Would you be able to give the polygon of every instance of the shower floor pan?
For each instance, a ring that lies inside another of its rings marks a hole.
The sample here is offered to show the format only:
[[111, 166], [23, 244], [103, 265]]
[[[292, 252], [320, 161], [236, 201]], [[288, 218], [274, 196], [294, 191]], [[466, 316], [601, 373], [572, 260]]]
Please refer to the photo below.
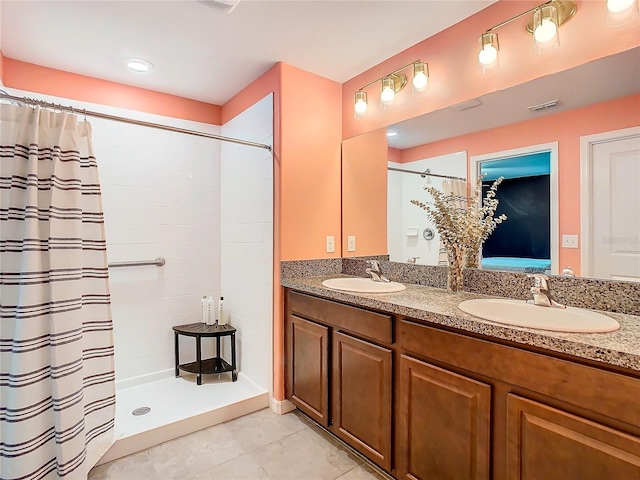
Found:
[[[198, 386], [194, 376], [171, 377], [116, 390], [116, 442], [99, 461], [98, 465], [144, 450], [158, 444], [253, 412], [269, 406], [268, 392], [258, 387], [245, 376], [240, 374], [236, 382], [230, 382], [227, 375], [222, 375], [219, 382], [215, 375]], [[148, 412], [142, 415], [133, 415], [133, 411], [145, 407], [150, 408]]]

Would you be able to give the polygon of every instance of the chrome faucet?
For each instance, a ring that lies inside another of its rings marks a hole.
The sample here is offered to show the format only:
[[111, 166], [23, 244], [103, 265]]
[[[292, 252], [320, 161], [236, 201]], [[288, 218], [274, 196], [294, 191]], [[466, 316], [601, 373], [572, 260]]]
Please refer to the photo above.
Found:
[[534, 305], [559, 308], [566, 308], [566, 306], [557, 302], [552, 296], [549, 289], [549, 279], [546, 275], [540, 274], [528, 274], [528, 277], [534, 278], [534, 284], [530, 291], [533, 297], [533, 301]]
[[376, 260], [371, 260], [367, 261], [371, 266], [371, 268], [367, 268], [364, 272], [371, 275], [373, 281], [389, 283], [391, 281], [382, 274], [381, 269], [380, 263]]

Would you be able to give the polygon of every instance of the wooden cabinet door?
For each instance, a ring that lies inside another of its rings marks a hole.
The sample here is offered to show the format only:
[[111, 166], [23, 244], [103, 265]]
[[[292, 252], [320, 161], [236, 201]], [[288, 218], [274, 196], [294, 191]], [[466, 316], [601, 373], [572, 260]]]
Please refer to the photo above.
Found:
[[509, 394], [507, 400], [507, 478], [528, 480], [547, 479], [578, 480], [640, 480], [640, 438], [630, 435], [591, 421], [542, 404]]
[[322, 425], [329, 426], [329, 408], [328, 401], [329, 397], [328, 382], [329, 328], [289, 314], [288, 349], [288, 397], [299, 409]]
[[333, 423], [332, 430], [344, 440], [387, 471], [391, 470], [392, 416], [392, 350], [334, 331], [332, 340], [333, 350], [332, 382], [333, 394], [332, 410], [333, 414]]
[[400, 479], [441, 480], [488, 480], [490, 473], [490, 432], [491, 386], [412, 358], [402, 355], [400, 369], [401, 381], [398, 416], [400, 446], [398, 471]]

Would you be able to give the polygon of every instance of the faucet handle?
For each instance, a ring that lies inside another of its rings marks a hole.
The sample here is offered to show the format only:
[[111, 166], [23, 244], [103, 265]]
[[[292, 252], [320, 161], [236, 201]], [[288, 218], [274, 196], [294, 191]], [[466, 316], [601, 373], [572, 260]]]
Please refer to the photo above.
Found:
[[532, 278], [534, 278], [534, 284], [533, 288], [538, 288], [544, 290], [548, 290], [548, 287], [549, 277], [543, 274], [527, 274], [527, 277]]
[[367, 260], [367, 263], [371, 265], [374, 269], [379, 270], [381, 269], [380, 262], [374, 259], [372, 260]]
[[550, 292], [548, 283], [549, 277], [543, 274], [528, 274], [527, 276], [534, 279], [534, 285], [530, 288], [530, 292], [533, 296], [534, 304], [543, 306], [561, 308], [566, 308], [566, 305], [557, 302]]
[[382, 274], [380, 263], [376, 260], [368, 260], [367, 263], [371, 264], [371, 268], [367, 268], [364, 272], [371, 275], [373, 280], [387, 283], [391, 281]]

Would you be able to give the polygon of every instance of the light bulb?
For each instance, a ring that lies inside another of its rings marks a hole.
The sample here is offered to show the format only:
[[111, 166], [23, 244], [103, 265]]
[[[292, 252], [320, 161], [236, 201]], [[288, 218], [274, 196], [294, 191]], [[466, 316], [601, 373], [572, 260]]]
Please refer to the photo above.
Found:
[[480, 36], [480, 50], [478, 57], [479, 62], [483, 67], [487, 67], [495, 63], [498, 57], [499, 45], [498, 35], [492, 32], [486, 32]]
[[558, 27], [559, 23], [558, 10], [553, 4], [544, 4], [535, 10], [533, 21], [533, 28], [534, 46], [540, 54], [543, 48], [559, 45]]
[[362, 115], [366, 113], [368, 105], [367, 104], [364, 100], [360, 99], [355, 102], [354, 109], [355, 113], [359, 115]]
[[487, 66], [492, 64], [497, 58], [498, 54], [498, 50], [493, 45], [489, 44], [484, 46], [480, 51], [478, 57], [479, 62], [483, 65]]
[[633, 5], [635, 0], [607, 0], [607, 9], [612, 13], [619, 13], [623, 12]]
[[367, 110], [368, 105], [367, 100], [367, 96], [366, 92], [362, 91], [355, 92], [354, 111], [354, 115], [356, 119], [365, 114]]
[[413, 77], [412, 81], [414, 93], [418, 93], [422, 92], [426, 89], [428, 82], [428, 64], [420, 61], [416, 61], [413, 65]]
[[420, 71], [422, 72], [417, 72], [414, 76], [412, 81], [414, 88], [418, 91], [423, 91], [426, 87], [428, 82], [428, 78], [424, 71]]
[[541, 22], [535, 29], [534, 34], [535, 40], [539, 43], [546, 43], [554, 39], [557, 33], [557, 25], [549, 18], [543, 18]]
[[[393, 87], [393, 79], [383, 79], [383, 86], [380, 97], [380, 101], [385, 105], [391, 104], [394, 100], [395, 94]], [[384, 81], [389, 80], [388, 83]]]

